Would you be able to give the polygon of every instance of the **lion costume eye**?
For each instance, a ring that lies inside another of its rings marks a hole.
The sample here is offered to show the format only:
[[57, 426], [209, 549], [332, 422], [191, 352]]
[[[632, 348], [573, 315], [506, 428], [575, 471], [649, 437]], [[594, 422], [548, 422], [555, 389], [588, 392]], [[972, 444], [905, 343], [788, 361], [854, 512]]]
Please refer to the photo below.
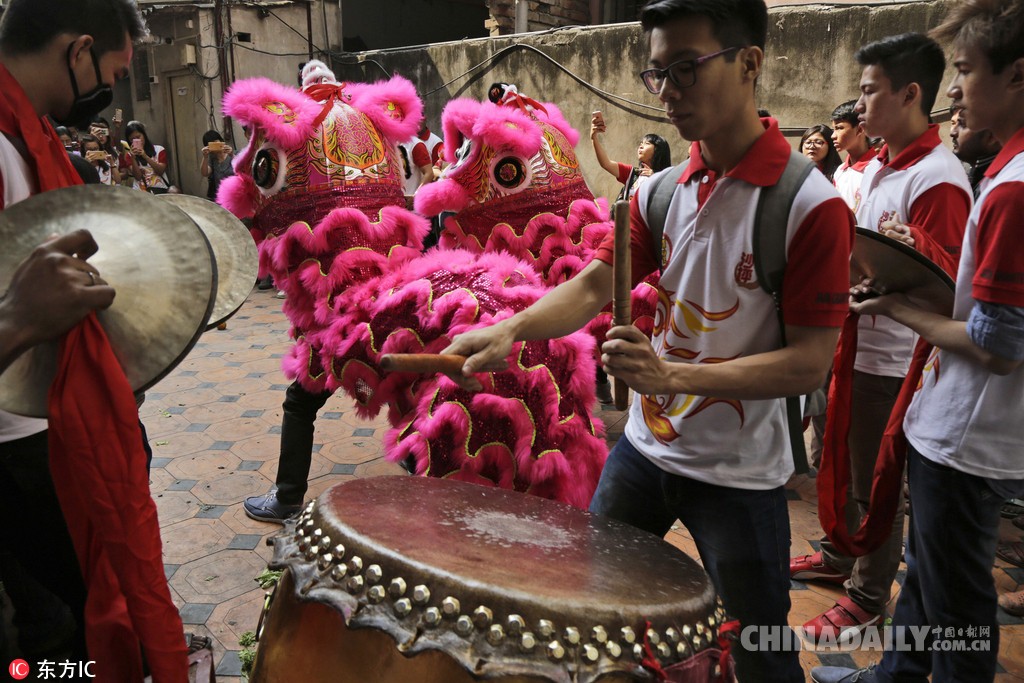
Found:
[[268, 190], [274, 187], [277, 183], [280, 172], [280, 162], [277, 155], [274, 150], [265, 148], [257, 152], [254, 159], [252, 167], [252, 176], [255, 183], [260, 187]]
[[504, 157], [497, 162], [494, 167], [494, 177], [496, 182], [502, 187], [506, 189], [514, 189], [520, 186], [525, 180], [525, 174], [523, 165], [521, 160], [515, 157]]

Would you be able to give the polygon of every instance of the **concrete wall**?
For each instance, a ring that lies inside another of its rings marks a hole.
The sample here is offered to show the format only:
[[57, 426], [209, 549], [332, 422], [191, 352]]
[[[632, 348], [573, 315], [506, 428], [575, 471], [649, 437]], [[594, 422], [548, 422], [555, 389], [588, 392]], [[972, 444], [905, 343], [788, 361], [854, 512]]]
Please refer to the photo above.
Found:
[[[428, 125], [440, 133], [440, 112], [449, 100], [458, 97], [485, 98], [488, 86], [495, 81], [515, 82], [523, 93], [541, 101], [556, 101], [570, 123], [582, 132], [577, 151], [594, 194], [613, 197], [619, 189], [615, 180], [598, 166], [589, 141], [589, 121], [591, 110], [602, 109], [609, 128], [603, 142], [611, 159], [632, 163], [639, 140], [647, 132], [659, 133], [671, 142], [674, 162], [684, 160], [688, 144], [662, 119], [660, 102], [646, 91], [636, 75], [648, 62], [647, 41], [637, 23], [580, 28], [569, 28], [543, 34], [503, 37], [439, 44], [420, 48], [359, 53], [360, 65], [334, 65], [341, 80], [379, 80], [384, 74], [376, 64], [413, 80], [424, 100]], [[857, 96], [860, 70], [852, 56], [859, 46], [888, 35], [909, 31], [927, 31], [938, 23], [948, 6], [948, 0], [875, 6], [825, 5], [771, 8], [766, 63], [758, 94], [759, 103], [796, 134], [814, 123], [827, 122], [833, 106]], [[947, 107], [941, 92], [936, 108]]]
[[[297, 2], [268, 5], [265, 12], [260, 7], [234, 4], [226, 7], [223, 22], [224, 36], [233, 35], [224, 52], [226, 73], [221, 73], [214, 10], [210, 5], [191, 2], [170, 3], [145, 13], [151, 36], [147, 43], [136, 47], [135, 63], [148, 63], [148, 69], [135, 68], [130, 91], [119, 91], [106, 118], [111, 118], [114, 106], [124, 108], [126, 120], [131, 117], [144, 123], [152, 141], [167, 148], [171, 157], [170, 179], [188, 193], [206, 196], [206, 181], [199, 172], [202, 133], [210, 129], [220, 130], [237, 148], [245, 144], [245, 136], [239, 127], [224, 132], [221, 103], [224, 84], [240, 79], [261, 76], [283, 83], [297, 85], [300, 66], [310, 58], [309, 36], [313, 37], [313, 57], [329, 60], [322, 52], [338, 50], [341, 42], [338, 6], [329, 0], [316, 0], [311, 3]], [[186, 45], [191, 46], [196, 57], [195, 64], [186, 64], [183, 56]], [[149, 99], [140, 99], [141, 92], [148, 89]], [[238, 34], [250, 34], [244, 42]], [[145, 84], [143, 79], [156, 80]]]

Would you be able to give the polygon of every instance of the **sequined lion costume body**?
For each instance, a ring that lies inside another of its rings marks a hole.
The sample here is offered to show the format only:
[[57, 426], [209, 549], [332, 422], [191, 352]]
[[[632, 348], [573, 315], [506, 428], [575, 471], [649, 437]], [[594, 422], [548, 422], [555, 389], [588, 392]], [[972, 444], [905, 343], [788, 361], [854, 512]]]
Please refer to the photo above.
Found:
[[259, 78], [236, 82], [225, 97], [224, 110], [246, 128], [250, 142], [235, 159], [236, 175], [222, 182], [217, 201], [237, 215], [252, 218], [252, 231], [259, 245], [261, 275], [269, 273], [286, 295], [283, 308], [291, 323], [294, 343], [283, 362], [285, 373], [313, 392], [343, 390], [355, 399], [359, 414], [369, 418], [385, 408], [392, 427], [385, 438], [387, 457], [394, 461], [415, 460], [417, 474], [460, 479], [522, 491], [584, 507], [588, 504], [607, 454], [601, 422], [593, 417], [594, 342], [586, 333], [516, 345], [507, 371], [482, 376], [483, 392], [466, 393], [445, 376], [382, 372], [378, 362], [383, 353], [440, 352], [455, 335], [506, 317], [536, 301], [548, 289], [532, 265], [506, 253], [477, 252], [445, 247], [420, 254], [429, 223], [405, 208], [396, 144], [415, 133], [423, 110], [412, 84], [398, 76], [379, 84], [343, 84], [321, 65], [307, 72], [302, 91]]

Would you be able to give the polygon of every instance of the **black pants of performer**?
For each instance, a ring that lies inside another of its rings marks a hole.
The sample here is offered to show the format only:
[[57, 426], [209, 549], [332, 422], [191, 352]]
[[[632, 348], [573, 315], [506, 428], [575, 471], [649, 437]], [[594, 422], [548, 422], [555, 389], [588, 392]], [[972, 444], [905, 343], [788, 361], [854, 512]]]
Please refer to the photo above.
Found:
[[308, 487], [308, 479], [311, 463], [315, 424], [318, 411], [323, 407], [332, 393], [328, 391], [321, 393], [312, 393], [303, 388], [298, 382], [294, 382], [287, 388], [283, 408], [281, 439], [278, 472], [276, 480], [277, 498], [281, 503], [292, 505], [301, 504]]
[[[49, 467], [47, 432], [0, 444], [0, 481], [5, 482], [0, 501], [0, 541], [9, 555], [8, 561], [20, 564], [18, 571], [6, 570], [3, 577], [5, 588], [16, 610], [36, 612], [48, 597], [37, 598], [40, 586], [59, 598], [69, 608], [77, 626], [72, 646], [73, 659], [88, 660], [85, 644], [84, 611], [86, 592], [80, 568], [55, 490]], [[19, 580], [17, 576], [32, 576], [36, 582]]]

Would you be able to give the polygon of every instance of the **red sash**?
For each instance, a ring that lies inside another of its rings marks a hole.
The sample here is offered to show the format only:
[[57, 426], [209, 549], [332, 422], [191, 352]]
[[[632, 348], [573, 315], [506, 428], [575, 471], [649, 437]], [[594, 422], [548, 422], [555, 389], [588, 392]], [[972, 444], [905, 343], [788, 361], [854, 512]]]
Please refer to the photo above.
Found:
[[99, 681], [120, 683], [143, 680], [140, 642], [155, 683], [180, 683], [188, 680], [188, 665], [182, 622], [172, 601], [164, 574], [156, 506], [151, 497], [135, 399], [127, 380], [94, 313], [90, 315], [61, 339], [57, 374], [48, 394], [50, 465], [55, 487], [79, 558], [88, 594], [85, 610], [87, 647]]
[[[830, 387], [821, 465], [816, 481], [819, 517], [823, 530], [839, 551], [848, 556], [863, 556], [878, 548], [891, 533], [906, 460], [907, 442], [903, 427], [905, 415], [919, 386], [924, 366], [933, 347], [922, 339], [918, 341], [909, 370], [896, 401], [884, 432], [875, 466], [868, 510], [856, 532], [851, 535], [845, 523], [845, 510], [850, 479], [850, 455], [848, 441], [851, 411], [857, 409], [852, 403], [852, 377], [856, 355], [858, 323], [860, 316], [851, 312], [844, 323], [833, 363], [834, 373]], [[955, 278], [957, 263], [936, 241], [915, 226], [910, 229], [917, 249]]]

